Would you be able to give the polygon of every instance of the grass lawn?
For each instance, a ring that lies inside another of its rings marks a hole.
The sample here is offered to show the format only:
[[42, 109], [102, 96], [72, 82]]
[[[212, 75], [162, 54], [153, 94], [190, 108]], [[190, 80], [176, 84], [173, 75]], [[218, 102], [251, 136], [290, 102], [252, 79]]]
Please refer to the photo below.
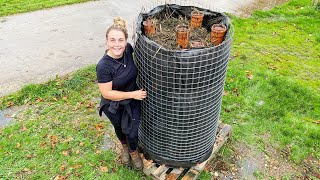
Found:
[[2, 16], [6, 16], [14, 14], [28, 12], [43, 9], [54, 7], [58, 6], [71, 4], [89, 1], [90, 0], [22, 0], [24, 1], [18, 0], [0, 0], [0, 17]]
[[[279, 177], [300, 178], [306, 177], [311, 178], [319, 178], [320, 152], [320, 47], [320, 12], [306, 0], [292, 0], [267, 12], [257, 11], [248, 19], [232, 18], [235, 29], [235, 33], [232, 56], [228, 70], [225, 88], [227, 95], [224, 96], [221, 117], [223, 121], [232, 125], [234, 129], [232, 140], [236, 142], [241, 142], [259, 149], [269, 157], [275, 156], [269, 151], [269, 147], [275, 149], [284, 156], [284, 160], [288, 160], [294, 164], [309, 167], [305, 162], [311, 158], [317, 163], [313, 163], [305, 175], [301, 169], [292, 175], [284, 174]], [[234, 147], [230, 144], [220, 152], [235, 153]], [[270, 178], [267, 173], [257, 173], [262, 178]], [[222, 153], [221, 156], [227, 156]]]
[[[283, 158], [286, 162], [298, 167], [305, 166], [305, 161], [312, 158], [316, 164], [307, 164], [308, 171], [303, 174], [303, 169], [296, 169], [293, 174], [284, 173], [279, 175], [270, 174], [265, 168], [254, 172], [255, 177], [259, 179], [286, 178], [290, 179], [307, 177], [315, 179], [320, 173], [316, 162], [320, 163], [320, 39], [320, 12], [307, 0], [291, 0], [287, 3], [266, 12], [257, 11], [249, 18], [241, 18], [231, 17], [235, 30], [234, 42], [226, 81], [221, 114], [222, 121], [232, 125], [233, 129], [231, 140], [217, 155], [229, 163], [234, 163], [227, 160], [236, 153], [235, 144], [241, 143], [248, 147], [255, 147], [258, 151], [271, 158], [275, 154], [279, 153], [284, 154]], [[99, 93], [95, 80], [95, 64], [64, 77], [58, 77], [46, 83], [37, 85], [32, 84], [25, 87], [20, 91], [1, 98], [0, 103], [2, 109], [12, 106], [22, 106], [23, 110], [16, 114], [14, 124], [0, 129], [0, 178], [9, 179], [23, 178], [32, 179], [46, 179], [58, 177], [68, 177], [74, 179], [140, 179], [145, 178], [142, 173], [133, 171], [120, 165], [116, 161], [116, 154], [113, 150], [101, 151], [103, 136], [110, 123], [98, 117], [95, 107], [98, 102]], [[212, 175], [208, 172], [203, 172], [200, 179], [210, 179]], [[276, 152], [269, 152], [270, 146]]]
[[228, 110], [222, 112], [221, 116], [227, 122], [234, 125], [235, 131], [234, 138], [256, 144], [262, 144], [260, 135], [271, 134], [274, 143], [278, 144], [279, 148], [289, 145], [292, 149], [289, 159], [298, 163], [309, 155], [313, 154], [316, 158], [320, 158], [320, 127], [317, 123], [320, 119], [320, 32], [320, 12], [315, 10], [313, 6], [308, 6], [309, 1], [292, 1], [267, 12], [257, 12], [249, 19], [232, 18], [236, 31], [233, 52], [228, 71], [225, 89], [228, 93], [223, 100], [223, 108]]

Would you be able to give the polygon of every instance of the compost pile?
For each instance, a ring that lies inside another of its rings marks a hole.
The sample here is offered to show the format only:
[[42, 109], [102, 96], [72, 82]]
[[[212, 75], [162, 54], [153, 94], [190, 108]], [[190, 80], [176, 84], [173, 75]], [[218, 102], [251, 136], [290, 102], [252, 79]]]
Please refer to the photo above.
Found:
[[[178, 25], [182, 25], [182, 24], [190, 26], [190, 18], [184, 17], [181, 16], [177, 18], [173, 17], [168, 17], [164, 16], [166, 17], [162, 19], [157, 18], [153, 18], [153, 20], [156, 24], [156, 33], [153, 35], [148, 36], [149, 38], [157, 43], [163, 47], [167, 49], [175, 50], [179, 50], [182, 48], [181, 47], [177, 45], [176, 38], [176, 28]], [[203, 27], [198, 27], [200, 28], [196, 28], [190, 29], [189, 43], [188, 48], [193, 48], [210, 47], [214, 46], [210, 41], [210, 32], [209, 32]]]
[[[139, 148], [144, 154], [147, 159], [151, 159], [158, 164], [164, 164], [169, 167], [178, 167], [189, 168], [203, 162], [209, 158], [212, 153], [217, 131], [222, 99], [222, 95], [232, 40], [230, 35], [228, 18], [225, 14], [193, 6], [181, 6], [174, 4], [164, 4], [156, 7], [147, 13], [139, 13], [136, 31], [137, 36], [134, 49], [135, 61], [138, 70], [137, 83], [138, 87], [148, 92], [148, 98], [141, 102], [141, 120], [139, 128]], [[193, 46], [195, 41], [204, 46]]]

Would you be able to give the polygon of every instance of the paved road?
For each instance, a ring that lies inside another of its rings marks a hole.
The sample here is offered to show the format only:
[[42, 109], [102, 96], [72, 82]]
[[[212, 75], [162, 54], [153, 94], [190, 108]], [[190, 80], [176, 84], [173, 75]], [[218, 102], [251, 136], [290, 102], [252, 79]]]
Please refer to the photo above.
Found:
[[[61, 76], [87, 65], [96, 63], [103, 54], [105, 47], [105, 32], [107, 27], [112, 24], [113, 18], [117, 16], [122, 16], [128, 21], [129, 37], [132, 35], [134, 21], [143, 7], [147, 10], [164, 1], [158, 0], [150, 1], [155, 3], [151, 3], [147, 0], [134, 1], [124, 0], [102, 0], [66, 6], [17, 15], [0, 18], [0, 97], [20, 89], [23, 86], [30, 83], [38, 83], [43, 82], [55, 77], [57, 75]], [[236, 9], [250, 2], [250, 0], [203, 0], [201, 5], [193, 1], [179, 0], [170, 1], [183, 5], [188, 5], [191, 1], [194, 5], [202, 6], [219, 11], [235, 13]]]

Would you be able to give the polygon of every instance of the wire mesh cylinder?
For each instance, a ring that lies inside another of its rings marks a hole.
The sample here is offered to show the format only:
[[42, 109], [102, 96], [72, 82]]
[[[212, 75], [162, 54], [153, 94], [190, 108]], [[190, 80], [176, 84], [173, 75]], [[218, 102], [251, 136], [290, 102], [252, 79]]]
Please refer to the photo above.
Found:
[[[150, 158], [159, 163], [175, 167], [190, 167], [205, 160], [210, 156], [215, 139], [217, 130], [223, 90], [229, 55], [230, 54], [232, 31], [225, 15], [219, 13], [218, 19], [226, 25], [229, 29], [224, 40], [220, 45], [212, 47], [198, 49], [178, 50], [171, 50], [165, 49], [147, 37], [142, 33], [141, 26], [142, 21], [149, 15], [141, 14], [138, 19], [137, 30], [137, 36], [135, 46], [135, 60], [139, 71], [137, 81], [138, 86], [146, 90], [148, 94], [147, 98], [142, 101], [141, 120], [139, 131], [139, 139], [140, 147]], [[151, 11], [152, 15], [158, 12]]]

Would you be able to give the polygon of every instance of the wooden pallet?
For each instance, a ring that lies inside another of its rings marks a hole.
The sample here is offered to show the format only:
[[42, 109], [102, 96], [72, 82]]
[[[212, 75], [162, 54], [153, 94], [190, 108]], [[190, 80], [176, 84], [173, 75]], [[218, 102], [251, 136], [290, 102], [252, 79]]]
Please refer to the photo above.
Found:
[[143, 171], [147, 176], [151, 176], [153, 179], [158, 180], [175, 180], [179, 178], [179, 179], [186, 180], [196, 180], [205, 167], [208, 162], [213, 158], [222, 146], [227, 140], [231, 134], [231, 126], [226, 124], [220, 123], [218, 129], [218, 131], [215, 144], [214, 144], [212, 153], [210, 157], [205, 161], [200, 164], [197, 164], [197, 165], [187, 169], [181, 168], [170, 168], [164, 165], [160, 165], [155, 163], [151, 160], [148, 160], [144, 158], [143, 154], [141, 154], [142, 160], [143, 158], [144, 167]]

